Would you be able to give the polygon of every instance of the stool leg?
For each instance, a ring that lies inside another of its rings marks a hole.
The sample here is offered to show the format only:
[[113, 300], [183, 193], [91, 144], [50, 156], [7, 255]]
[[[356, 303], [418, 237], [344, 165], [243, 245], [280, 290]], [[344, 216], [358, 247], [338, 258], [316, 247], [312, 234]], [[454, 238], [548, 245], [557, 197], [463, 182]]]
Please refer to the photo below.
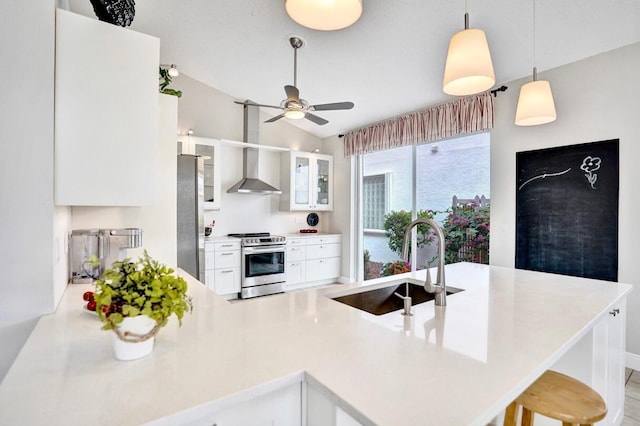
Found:
[[523, 426], [532, 426], [533, 424], [533, 415], [534, 415], [532, 411], [525, 407], [523, 407], [522, 419], [521, 424]]
[[516, 401], [513, 401], [507, 408], [505, 414], [505, 416], [503, 425], [506, 426], [516, 426], [517, 419], [518, 413], [518, 405]]

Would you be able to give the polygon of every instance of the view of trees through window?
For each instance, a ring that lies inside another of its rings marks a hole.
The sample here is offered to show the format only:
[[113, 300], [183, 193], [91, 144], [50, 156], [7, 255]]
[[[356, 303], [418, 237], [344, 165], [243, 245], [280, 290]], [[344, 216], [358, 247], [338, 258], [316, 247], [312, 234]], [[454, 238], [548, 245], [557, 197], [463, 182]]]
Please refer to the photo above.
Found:
[[[488, 264], [490, 184], [490, 133], [481, 133], [434, 143], [403, 147], [363, 155], [362, 197], [363, 201], [364, 278], [369, 279], [408, 271], [412, 266], [400, 258], [404, 232], [413, 217], [427, 217], [436, 220], [442, 227], [446, 238], [445, 263], [467, 261]], [[435, 237], [429, 227], [420, 225], [417, 229], [416, 254], [416, 269], [434, 266], [437, 259], [437, 245]], [[416, 181], [415, 189], [413, 185], [414, 172]], [[416, 203], [413, 207], [414, 190]], [[411, 213], [415, 207], [415, 216]], [[415, 154], [415, 171], [413, 168]]]

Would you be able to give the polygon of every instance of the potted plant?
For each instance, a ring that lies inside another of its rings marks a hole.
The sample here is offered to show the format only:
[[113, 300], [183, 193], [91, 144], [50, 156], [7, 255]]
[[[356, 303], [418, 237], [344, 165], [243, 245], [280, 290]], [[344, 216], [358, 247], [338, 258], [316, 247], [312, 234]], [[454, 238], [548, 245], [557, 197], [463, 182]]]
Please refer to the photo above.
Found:
[[182, 91], [168, 88], [172, 81], [172, 78], [169, 73], [169, 70], [161, 67], [159, 69], [159, 92], [165, 94], [175, 96], [179, 98], [182, 96]]
[[144, 255], [136, 262], [127, 259], [113, 263], [96, 282], [94, 298], [96, 305], [96, 310], [105, 330], [113, 330], [114, 353], [117, 359], [126, 360], [139, 358], [152, 352], [155, 336], [160, 328], [166, 325], [170, 316], [175, 314], [181, 326], [184, 313], [192, 311], [192, 300], [187, 294], [187, 284], [184, 279], [175, 275], [174, 270], [152, 259], [145, 250]]

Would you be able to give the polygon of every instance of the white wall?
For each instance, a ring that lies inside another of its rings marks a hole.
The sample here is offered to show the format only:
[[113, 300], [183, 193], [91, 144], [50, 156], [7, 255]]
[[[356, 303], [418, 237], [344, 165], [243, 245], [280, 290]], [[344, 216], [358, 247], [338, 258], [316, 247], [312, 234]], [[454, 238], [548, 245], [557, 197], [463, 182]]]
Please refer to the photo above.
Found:
[[133, 258], [141, 256], [145, 248], [151, 257], [173, 268], [177, 267], [176, 240], [176, 175], [177, 171], [176, 150], [176, 144], [177, 114], [178, 102], [176, 97], [167, 95], [159, 95], [158, 165], [155, 202], [151, 205], [139, 207], [72, 207], [72, 229], [105, 228], [141, 228], [143, 232], [142, 240], [143, 248], [127, 250], [127, 256]]
[[[279, 196], [247, 194], [229, 194], [225, 191], [240, 180], [242, 176], [242, 149], [223, 146], [221, 150], [221, 170], [222, 194], [220, 211], [205, 211], [205, 223], [216, 222], [212, 235], [219, 236], [234, 232], [270, 232], [276, 234], [298, 233], [299, 229], [308, 227], [305, 220], [307, 212], [292, 213], [279, 211]], [[173, 80], [171, 87], [182, 91], [184, 95], [179, 99], [178, 118], [179, 132], [185, 133], [191, 128], [196, 136], [243, 141], [243, 106], [234, 103], [234, 98], [185, 75], [181, 75]], [[320, 139], [290, 124], [284, 119], [271, 123], [263, 123], [272, 116], [260, 112], [260, 144], [283, 147], [301, 151], [311, 151], [322, 146]], [[280, 153], [262, 150], [260, 156], [260, 178], [279, 189], [280, 185]], [[322, 232], [339, 232], [330, 226], [327, 213], [320, 213], [320, 222], [318, 229]], [[336, 178], [335, 185], [340, 185]]]
[[65, 247], [60, 245], [58, 226], [65, 227], [67, 209], [53, 209], [53, 156], [54, 36], [55, 0], [25, 0], [18, 2], [4, 2], [3, 7], [3, 23], [0, 27], [1, 55], [3, 66], [3, 101], [0, 107], [0, 128], [3, 136], [0, 145], [0, 233], [3, 242], [0, 246], [0, 269], [2, 273], [0, 284], [0, 371], [0, 379], [4, 377], [10, 365], [34, 326], [38, 317], [53, 310], [60, 294], [59, 286], [54, 286], [54, 277], [64, 273], [63, 256], [58, 256]]
[[359, 255], [353, 252], [358, 238], [352, 225], [356, 219], [355, 215], [357, 211], [357, 201], [355, 194], [355, 183], [352, 179], [352, 158], [345, 158], [342, 139], [335, 136], [322, 140], [323, 152], [334, 155], [334, 208], [332, 213], [328, 218], [330, 228], [333, 232], [342, 234], [341, 255], [341, 282], [355, 282], [357, 278], [357, 264]]
[[[491, 134], [491, 245], [490, 259], [492, 264], [513, 267], [515, 263], [515, 152], [620, 138], [619, 241], [619, 281], [639, 286], [640, 281], [636, 266], [640, 231], [636, 222], [640, 208], [640, 192], [637, 187], [640, 177], [640, 168], [637, 163], [640, 153], [640, 128], [637, 123], [640, 115], [640, 83], [636, 73], [640, 66], [640, 43], [632, 45], [538, 74], [539, 78], [549, 80], [553, 91], [558, 117], [556, 121], [546, 125], [530, 127], [518, 127], [513, 124], [519, 89], [526, 80], [506, 83], [509, 89], [496, 98], [496, 124]], [[636, 288], [629, 296], [627, 323], [627, 351], [636, 354], [634, 368], [640, 368], [640, 328], [635, 326], [640, 320], [640, 288]]]

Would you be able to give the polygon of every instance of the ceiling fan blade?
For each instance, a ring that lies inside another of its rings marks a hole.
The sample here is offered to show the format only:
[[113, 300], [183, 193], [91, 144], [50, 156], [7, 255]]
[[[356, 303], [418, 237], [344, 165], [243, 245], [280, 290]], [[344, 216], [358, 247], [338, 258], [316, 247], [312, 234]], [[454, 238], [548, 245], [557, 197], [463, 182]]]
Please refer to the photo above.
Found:
[[307, 119], [319, 125], [324, 125], [328, 123], [328, 121], [323, 118], [320, 117], [315, 115], [308, 112], [306, 112], [305, 117]]
[[287, 85], [284, 87], [288, 100], [290, 101], [294, 101], [299, 102], [299, 91], [295, 86]]
[[269, 105], [253, 103], [254, 102], [244, 102], [234, 101], [234, 103], [242, 105], [246, 105], [262, 107], [274, 108], [279, 109], [283, 109], [279, 106]]
[[285, 116], [283, 112], [282, 114], [280, 114], [271, 118], [271, 119], [265, 121], [265, 123], [269, 123], [274, 122], [284, 117]]
[[341, 110], [351, 109], [355, 106], [353, 102], [340, 102], [336, 103], [332, 103], [315, 105], [310, 106], [309, 108], [315, 111]]

